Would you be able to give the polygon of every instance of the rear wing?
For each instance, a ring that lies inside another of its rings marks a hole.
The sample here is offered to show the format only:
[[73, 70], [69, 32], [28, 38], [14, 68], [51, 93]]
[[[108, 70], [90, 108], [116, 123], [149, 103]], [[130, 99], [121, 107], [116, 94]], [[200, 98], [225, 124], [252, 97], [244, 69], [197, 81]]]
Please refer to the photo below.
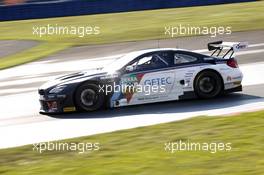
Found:
[[214, 42], [208, 43], [208, 49], [209, 51], [213, 51], [211, 55], [212, 56], [220, 57], [224, 59], [227, 59], [232, 58], [232, 57], [236, 51], [237, 52], [248, 47], [248, 43], [246, 42], [228, 42], [218, 41]]

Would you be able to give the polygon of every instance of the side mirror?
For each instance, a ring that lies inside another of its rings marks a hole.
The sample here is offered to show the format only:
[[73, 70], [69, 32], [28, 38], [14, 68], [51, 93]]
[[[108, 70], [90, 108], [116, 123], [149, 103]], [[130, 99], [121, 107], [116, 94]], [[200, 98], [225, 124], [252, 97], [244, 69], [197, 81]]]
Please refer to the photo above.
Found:
[[126, 66], [126, 71], [130, 72], [134, 70], [134, 66], [130, 65], [128, 66]]

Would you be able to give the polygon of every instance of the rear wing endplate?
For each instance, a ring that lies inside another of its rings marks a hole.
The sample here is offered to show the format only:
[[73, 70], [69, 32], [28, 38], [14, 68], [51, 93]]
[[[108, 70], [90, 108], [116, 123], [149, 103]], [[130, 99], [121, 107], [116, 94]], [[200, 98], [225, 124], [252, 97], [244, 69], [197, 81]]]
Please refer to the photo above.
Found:
[[[220, 57], [225, 58], [231, 58], [235, 52], [237, 52], [248, 47], [248, 43], [246, 42], [231, 42], [215, 41], [217, 42], [212, 42], [208, 43], [208, 50], [214, 52], [210, 55], [219, 57], [220, 54], [224, 55]], [[224, 50], [228, 50], [224, 53], [223, 52]], [[230, 55], [229, 56], [229, 57], [226, 56]]]

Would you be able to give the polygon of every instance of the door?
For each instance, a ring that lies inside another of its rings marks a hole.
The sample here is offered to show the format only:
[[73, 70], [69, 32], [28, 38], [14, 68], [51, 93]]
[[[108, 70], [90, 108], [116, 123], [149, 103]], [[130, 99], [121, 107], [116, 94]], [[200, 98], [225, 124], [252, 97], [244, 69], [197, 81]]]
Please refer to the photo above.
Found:
[[173, 69], [171, 69], [170, 65], [171, 57], [172, 53], [167, 51], [161, 51], [157, 52], [154, 52], [143, 55], [137, 59], [129, 65], [127, 65], [128, 68], [122, 76], [120, 85], [123, 89], [122, 90], [123, 97], [119, 100], [119, 106], [129, 105], [158, 102], [161, 101], [166, 101], [175, 98], [172, 93], [174, 89], [175, 73]]

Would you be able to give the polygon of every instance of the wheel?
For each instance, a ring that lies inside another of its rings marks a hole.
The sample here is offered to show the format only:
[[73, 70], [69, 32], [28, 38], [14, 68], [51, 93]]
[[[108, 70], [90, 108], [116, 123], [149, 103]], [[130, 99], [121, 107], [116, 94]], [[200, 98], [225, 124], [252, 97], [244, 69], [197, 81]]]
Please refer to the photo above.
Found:
[[221, 79], [220, 75], [215, 72], [211, 71], [207, 71], [200, 73], [197, 77], [194, 84], [194, 88], [195, 92], [198, 97], [207, 99], [208, 98], [213, 98], [220, 95], [222, 91], [223, 87], [222, 79]]
[[82, 84], [77, 90], [75, 94], [75, 100], [77, 108], [81, 110], [90, 111], [94, 111], [99, 109], [103, 106], [104, 102], [104, 94], [101, 92], [99, 92], [99, 88], [97, 85], [93, 84]]

